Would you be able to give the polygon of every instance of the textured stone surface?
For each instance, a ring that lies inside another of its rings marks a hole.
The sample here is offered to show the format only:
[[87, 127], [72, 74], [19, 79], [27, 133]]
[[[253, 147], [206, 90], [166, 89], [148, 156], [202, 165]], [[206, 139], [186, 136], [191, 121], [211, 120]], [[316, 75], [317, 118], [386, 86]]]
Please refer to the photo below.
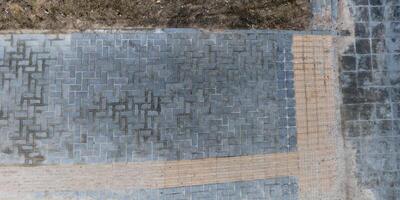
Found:
[[399, 173], [400, 167], [399, 163], [400, 153], [400, 117], [399, 113], [400, 71], [400, 32], [398, 27], [400, 18], [400, 1], [394, 0], [349, 0], [355, 24], [355, 43], [349, 46], [341, 57], [341, 80], [343, 96], [342, 117], [345, 139], [351, 143], [356, 153], [356, 162], [357, 166], [356, 173], [359, 185], [364, 189], [369, 189], [374, 192], [376, 199], [398, 199], [400, 195], [399, 190], [400, 178]]
[[320, 30], [330, 31], [332, 30], [336, 23], [337, 17], [337, 3], [339, 2], [332, 0], [310, 0], [311, 4], [311, 7], [313, 15], [311, 22], [311, 26], [312, 30], [317, 30], [322, 31]]
[[[0, 164], [56, 164], [47, 166], [29, 167], [15, 167], [12, 175], [2, 177], [3, 193], [13, 193], [36, 192], [33, 199], [258, 199], [327, 199], [341, 195], [336, 193], [338, 176], [334, 133], [335, 119], [334, 84], [335, 74], [331, 67], [333, 51], [331, 36], [293, 36], [294, 32], [244, 31], [204, 32], [189, 29], [169, 29], [163, 30], [117, 32], [77, 33], [62, 35], [1, 35], [0, 40]], [[364, 37], [368, 33], [381, 34], [380, 30], [372, 31], [360, 22], [361, 37], [354, 44], [355, 50], [363, 59], [350, 53], [342, 56], [344, 67], [349, 71], [373, 67], [366, 57], [379, 49], [379, 42]], [[328, 31], [335, 22], [335, 3], [329, 0], [314, 1], [315, 27]], [[148, 160], [170, 160], [147, 167], [143, 171], [123, 166], [122, 162], [135, 162], [139, 165]], [[225, 162], [219, 162], [220, 158], [207, 164], [196, 165], [192, 159], [229, 156]], [[389, 108], [383, 104], [379, 116], [384, 117]], [[257, 161], [244, 156], [262, 154]], [[165, 189], [132, 190], [138, 187]], [[49, 186], [45, 180], [59, 180]], [[185, 160], [175, 165], [170, 164], [175, 160]], [[284, 178], [256, 180], [283, 176], [289, 176]], [[3, 166], [2, 175], [10, 169]], [[93, 164], [91, 165], [64, 165], [71, 164]], [[160, 181], [148, 181], [160, 177]], [[141, 178], [134, 178], [139, 172]], [[209, 178], [215, 173], [216, 179]], [[26, 174], [21, 178], [14, 178]]]
[[[249, 156], [235, 156], [231, 157], [188, 160], [177, 160], [145, 162], [125, 162], [97, 164], [93, 163], [80, 165], [68, 165], [62, 164], [24, 167], [12, 165], [0, 167], [0, 182], [3, 186], [0, 190], [0, 196], [15, 199], [27, 199], [19, 197], [28, 193], [46, 191], [47, 194], [62, 191], [89, 191], [93, 190], [100, 192], [106, 189], [119, 194], [119, 190], [130, 190], [136, 188], [163, 188], [182, 187], [239, 181], [250, 181], [275, 178], [276, 177], [297, 177], [299, 188], [299, 199], [325, 199], [338, 198], [337, 189], [341, 184], [338, 169], [337, 153], [335, 147], [338, 134], [335, 130], [336, 118], [335, 88], [336, 76], [332, 64], [334, 52], [332, 48], [333, 37], [329, 35], [292, 35], [292, 44], [293, 60], [289, 57], [284, 59], [285, 64], [291, 59], [293, 63], [293, 73], [291, 77], [294, 81], [296, 108], [296, 129], [295, 151], [289, 152], [268, 153]], [[253, 33], [262, 34], [274, 34], [262, 31], [254, 31]], [[33, 141], [39, 143], [54, 138], [50, 138]], [[37, 150], [43, 150], [42, 146], [38, 146]], [[63, 51], [57, 48], [52, 51]], [[249, 32], [240, 31], [248, 35]], [[279, 76], [277, 81], [281, 82]]]
[[3, 163], [22, 163], [26, 164], [124, 162], [148, 160], [176, 160], [292, 151], [296, 148], [294, 96], [290, 47], [291, 35], [263, 32], [240, 31], [236, 32], [208, 33], [183, 28], [183, 30], [143, 31], [127, 33], [78, 33], [70, 35], [5, 35], [0, 37], [0, 49], [1, 147], [0, 157]]
[[[333, 85], [330, 59], [326, 49], [334, 48], [321, 41], [327, 38], [299, 37], [298, 42], [291, 51], [292, 33], [260, 31], [228, 31], [217, 33], [209, 33], [186, 29], [163, 31], [143, 31], [120, 33], [83, 33], [68, 35], [5, 35], [0, 38], [0, 156], [1, 164], [45, 164], [130, 162], [150, 160], [188, 160], [202, 158], [262, 154], [292, 152], [290, 159], [283, 156], [285, 162], [271, 162], [271, 170], [263, 164], [264, 169], [271, 173], [287, 167], [285, 175], [297, 177], [204, 185], [178, 188], [113, 191], [108, 190], [37, 193], [35, 198], [123, 199], [322, 199], [318, 191], [330, 191], [339, 173], [335, 165], [340, 163], [335, 158], [335, 137], [329, 124], [334, 122]], [[396, 0], [348, 0], [354, 22], [354, 41], [339, 56], [340, 80], [342, 95], [341, 117], [345, 142], [354, 149], [356, 166], [355, 173], [359, 188], [350, 188], [346, 193], [348, 199], [360, 199], [356, 190], [365, 189], [372, 191], [376, 199], [398, 199], [400, 195], [400, 149], [400, 2]], [[313, 24], [317, 29], [330, 30], [335, 22], [335, 1], [313, 1], [315, 17]], [[293, 91], [293, 62], [299, 66], [296, 82], [299, 88]], [[174, 178], [185, 180], [178, 168]], [[295, 120], [296, 110], [303, 110], [302, 117]], [[246, 177], [250, 177], [258, 164], [254, 164]], [[328, 84], [328, 90], [317, 84]], [[351, 32], [339, 32], [347, 37]], [[186, 177], [186, 184], [194, 180]], [[297, 170], [289, 170], [293, 166], [298, 166]], [[296, 59], [292, 62], [292, 50]], [[345, 175], [352, 176], [350, 169]]]
[[293, 200], [297, 199], [298, 193], [298, 187], [295, 178], [277, 178], [279, 179], [262, 180], [243, 182], [238, 182], [218, 184], [204, 185], [189, 187], [172, 188], [166, 189], [152, 190], [148, 189], [138, 190], [112, 191], [96, 191], [74, 192], [43, 193], [39, 193], [34, 196], [38, 199], [51, 198], [59, 198], [66, 199], [70, 198], [77, 199], [96, 199], [135, 200], [161, 200], [194, 199], [213, 199], [256, 200], [277, 200], [275, 199]]

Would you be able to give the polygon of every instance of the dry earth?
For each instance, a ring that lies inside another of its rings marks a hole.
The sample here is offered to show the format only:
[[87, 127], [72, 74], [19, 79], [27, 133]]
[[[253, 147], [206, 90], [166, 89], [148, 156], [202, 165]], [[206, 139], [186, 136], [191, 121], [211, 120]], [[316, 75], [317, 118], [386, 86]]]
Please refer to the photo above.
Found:
[[194, 27], [211, 29], [230, 28], [258, 28], [302, 30], [306, 28], [309, 24], [311, 16], [311, 10], [308, 0], [89, 0], [2, 0], [0, 4], [1, 15], [0, 16], [0, 30], [21, 29], [48, 29], [56, 30], [102, 28], [131, 27]]

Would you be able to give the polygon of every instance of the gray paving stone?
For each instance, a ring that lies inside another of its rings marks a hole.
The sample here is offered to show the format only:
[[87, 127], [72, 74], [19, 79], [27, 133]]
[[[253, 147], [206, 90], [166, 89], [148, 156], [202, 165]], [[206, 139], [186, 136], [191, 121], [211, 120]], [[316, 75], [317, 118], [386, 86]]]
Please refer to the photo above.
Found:
[[104, 199], [129, 200], [170, 200], [168, 199], [175, 200], [179, 199], [184, 200], [204, 199], [215, 200], [240, 200], [274, 200], [279, 199], [290, 200], [294, 200], [298, 199], [298, 188], [297, 179], [290, 177], [284, 177], [286, 178], [281, 178], [266, 180], [260, 180], [244, 182], [237, 182], [218, 184], [193, 186], [191, 187], [186, 187], [163, 189], [147, 189], [135, 190], [113, 191], [104, 190], [104, 191], [65, 192], [47, 193], [37, 193], [36, 198], [41, 199], [47, 197], [57, 198], [86, 199], [93, 199], [100, 200]]
[[[357, 166], [356, 175], [360, 186], [364, 189], [370, 189], [377, 199], [399, 199], [398, 185], [400, 165], [399, 160], [398, 142], [400, 138], [398, 132], [397, 104], [398, 100], [400, 64], [398, 46], [399, 33], [397, 23], [397, 8], [400, 4], [400, 1], [380, 0], [349, 0], [352, 4], [353, 16], [356, 22], [355, 27], [355, 51], [348, 51], [341, 55], [341, 79], [343, 98], [342, 117], [346, 140], [352, 143], [356, 151], [356, 160]], [[354, 49], [353, 45], [348, 48]]]
[[126, 162], [149, 160], [173, 160], [233, 156], [292, 151], [296, 149], [296, 135], [287, 131], [296, 127], [291, 47], [291, 34], [263, 31], [231, 31], [212, 33], [195, 30], [168, 29], [164, 31], [133, 31], [129, 33], [74, 33], [70, 35], [40, 35], [18, 34], [0, 37], [2, 53], [0, 72], [1, 150], [0, 157], [3, 163], [21, 163], [21, 156], [29, 164], [93, 163]]

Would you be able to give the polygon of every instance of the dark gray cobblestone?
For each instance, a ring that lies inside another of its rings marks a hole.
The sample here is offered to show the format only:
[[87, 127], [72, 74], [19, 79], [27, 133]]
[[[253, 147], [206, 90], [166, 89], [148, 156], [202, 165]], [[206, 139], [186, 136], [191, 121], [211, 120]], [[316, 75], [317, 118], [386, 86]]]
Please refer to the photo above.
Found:
[[358, 183], [364, 188], [372, 190], [378, 199], [398, 199], [400, 195], [400, 160], [400, 117], [399, 113], [400, 77], [400, 1], [396, 0], [351, 0], [353, 5], [351, 9], [355, 22], [355, 41], [341, 57], [341, 80], [343, 96], [342, 119], [346, 140], [352, 143], [356, 153]]
[[127, 200], [195, 200], [195, 199], [220, 200], [274, 200], [278, 199], [283, 200], [294, 200], [298, 199], [298, 187], [297, 182], [294, 178], [288, 177], [284, 178], [265, 180], [261, 180], [245, 182], [238, 182], [206, 185], [187, 187], [153, 190], [148, 189], [142, 190], [110, 191], [75, 192], [42, 193], [36, 195], [37, 200], [51, 197], [53, 198], [74, 199], [93, 199], [100, 200], [104, 199]]
[[184, 29], [163, 31], [142, 31], [122, 33], [80, 33], [56, 36], [46, 35], [13, 35], [0, 37], [0, 126], [1, 132], [0, 157], [3, 163], [19, 163], [34, 164], [127, 162], [149, 160], [175, 160], [230, 156], [293, 151], [296, 147], [295, 110], [290, 44], [291, 34], [243, 31], [208, 33]]

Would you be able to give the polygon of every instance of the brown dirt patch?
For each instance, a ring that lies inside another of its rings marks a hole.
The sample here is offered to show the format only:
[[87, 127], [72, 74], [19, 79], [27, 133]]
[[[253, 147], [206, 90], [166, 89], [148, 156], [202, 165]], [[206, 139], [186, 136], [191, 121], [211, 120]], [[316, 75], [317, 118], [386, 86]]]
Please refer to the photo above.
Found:
[[302, 30], [308, 27], [311, 15], [310, 6], [307, 0], [4, 0], [0, 2], [0, 30], [13, 29], [50, 29], [54, 30], [99, 28], [116, 27], [193, 27], [213, 29], [226, 28], [261, 28]]

